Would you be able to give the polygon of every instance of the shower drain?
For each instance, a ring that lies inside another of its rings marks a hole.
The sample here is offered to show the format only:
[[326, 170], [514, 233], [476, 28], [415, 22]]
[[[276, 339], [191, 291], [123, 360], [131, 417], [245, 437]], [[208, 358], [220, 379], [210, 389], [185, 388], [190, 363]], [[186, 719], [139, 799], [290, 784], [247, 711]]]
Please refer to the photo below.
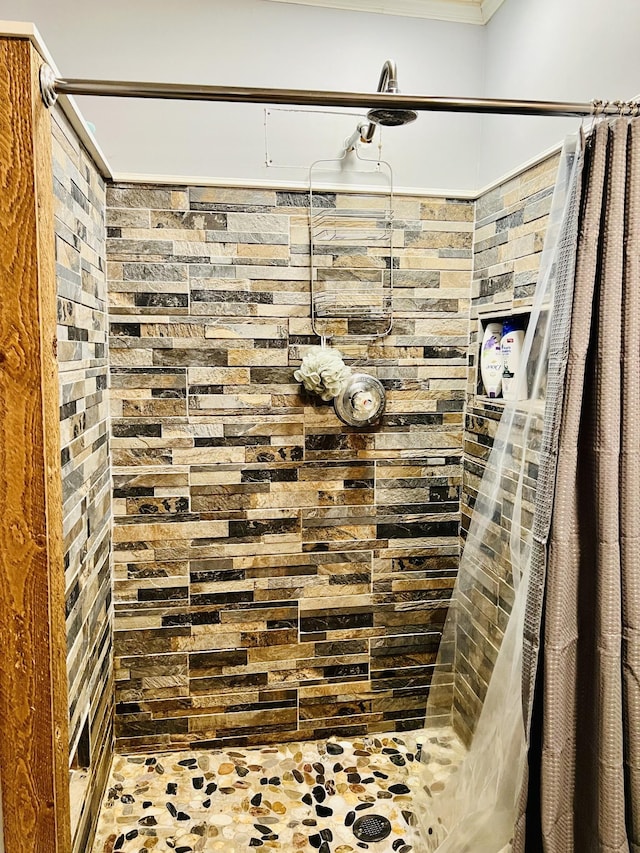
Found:
[[368, 814], [357, 819], [353, 825], [352, 830], [357, 839], [366, 842], [377, 842], [386, 839], [391, 832], [391, 823], [386, 817], [373, 814]]

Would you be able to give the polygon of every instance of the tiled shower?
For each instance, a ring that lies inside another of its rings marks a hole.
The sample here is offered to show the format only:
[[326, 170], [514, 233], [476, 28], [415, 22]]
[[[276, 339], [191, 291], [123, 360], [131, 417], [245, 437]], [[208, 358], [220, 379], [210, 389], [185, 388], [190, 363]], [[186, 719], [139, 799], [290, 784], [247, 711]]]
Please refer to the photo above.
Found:
[[[443, 741], [418, 736], [469, 515], [501, 408], [477, 396], [478, 317], [530, 306], [555, 173], [553, 157], [473, 201], [465, 199], [400, 195], [395, 198], [394, 323], [391, 335], [371, 344], [344, 336], [336, 341], [348, 363], [378, 377], [387, 391], [387, 410], [377, 427], [351, 428], [294, 380], [293, 371], [316, 338], [312, 333], [309, 304], [309, 197], [305, 191], [105, 182], [59, 110], [54, 112], [54, 149], [69, 672], [75, 851], [90, 850], [113, 747], [117, 755], [108, 781], [96, 851], [295, 849], [328, 851], [414, 849], [410, 788], [411, 766], [426, 747], [440, 771], [454, 763], [449, 755], [470, 739], [510, 602], [510, 579], [496, 541], [494, 571], [477, 578], [451, 659], [451, 690], [442, 708]], [[373, 805], [394, 810], [387, 842], [358, 841], [350, 826]], [[326, 192], [321, 202], [329, 208], [349, 208], [349, 192]], [[226, 814], [248, 827], [233, 837]], [[358, 252], [375, 258], [375, 248], [364, 245]]]
[[[391, 336], [371, 345], [344, 343], [343, 353], [379, 377], [390, 396], [379, 428], [350, 429], [339, 421], [331, 405], [319, 405], [292, 376], [306, 349], [318, 342], [309, 325], [308, 193], [272, 191], [116, 186], [107, 191], [107, 266], [109, 279], [114, 542], [116, 733], [122, 748], [246, 745], [412, 728], [419, 726], [457, 560], [468, 291], [459, 284], [470, 264], [473, 204], [404, 197], [397, 206], [399, 240], [395, 326]], [[349, 207], [349, 194], [326, 194], [324, 205]]]

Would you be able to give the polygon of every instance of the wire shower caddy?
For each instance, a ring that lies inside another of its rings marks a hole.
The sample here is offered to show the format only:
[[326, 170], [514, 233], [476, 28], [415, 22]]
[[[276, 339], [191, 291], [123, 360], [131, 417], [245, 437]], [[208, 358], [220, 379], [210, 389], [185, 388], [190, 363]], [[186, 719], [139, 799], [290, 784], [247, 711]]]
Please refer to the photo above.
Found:
[[[313, 331], [324, 340], [335, 337], [373, 340], [386, 336], [391, 331], [393, 320], [393, 179], [391, 166], [385, 161], [362, 158], [355, 147], [352, 154], [347, 148], [342, 158], [314, 161], [309, 171], [310, 268], [311, 276], [311, 315]], [[336, 195], [335, 205], [331, 205], [331, 195], [319, 188], [319, 174], [336, 173], [352, 179], [367, 176], [372, 187]], [[374, 169], [363, 169], [362, 164], [374, 165]], [[360, 166], [348, 168], [352, 164]]]

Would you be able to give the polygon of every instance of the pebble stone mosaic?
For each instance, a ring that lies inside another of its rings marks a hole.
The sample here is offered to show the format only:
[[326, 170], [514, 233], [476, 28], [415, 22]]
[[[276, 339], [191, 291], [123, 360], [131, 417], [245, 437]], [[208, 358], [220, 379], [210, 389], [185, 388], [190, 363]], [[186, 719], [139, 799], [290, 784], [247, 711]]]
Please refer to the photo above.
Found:
[[[262, 848], [266, 851], [318, 851], [322, 853], [356, 853], [361, 850], [382, 853], [422, 853], [413, 810], [413, 793], [427, 778], [430, 794], [442, 789], [450, 773], [456, 770], [465, 751], [451, 730], [440, 729], [436, 734], [367, 737], [349, 742], [337, 739], [271, 746], [260, 749], [234, 749], [121, 756], [115, 757], [92, 853], [198, 853], [204, 851], [234, 853]], [[421, 752], [426, 759], [428, 776], [418, 780]]]

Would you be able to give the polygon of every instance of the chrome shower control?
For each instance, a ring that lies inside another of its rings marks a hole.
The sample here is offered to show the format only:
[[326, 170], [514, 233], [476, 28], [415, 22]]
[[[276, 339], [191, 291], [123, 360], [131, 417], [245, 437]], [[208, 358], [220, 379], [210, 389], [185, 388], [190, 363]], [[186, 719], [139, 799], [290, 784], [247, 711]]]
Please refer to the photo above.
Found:
[[335, 411], [342, 421], [351, 426], [365, 426], [375, 423], [383, 413], [386, 401], [386, 395], [383, 385], [375, 378], [365, 373], [354, 373], [347, 381], [341, 391], [334, 400]]

